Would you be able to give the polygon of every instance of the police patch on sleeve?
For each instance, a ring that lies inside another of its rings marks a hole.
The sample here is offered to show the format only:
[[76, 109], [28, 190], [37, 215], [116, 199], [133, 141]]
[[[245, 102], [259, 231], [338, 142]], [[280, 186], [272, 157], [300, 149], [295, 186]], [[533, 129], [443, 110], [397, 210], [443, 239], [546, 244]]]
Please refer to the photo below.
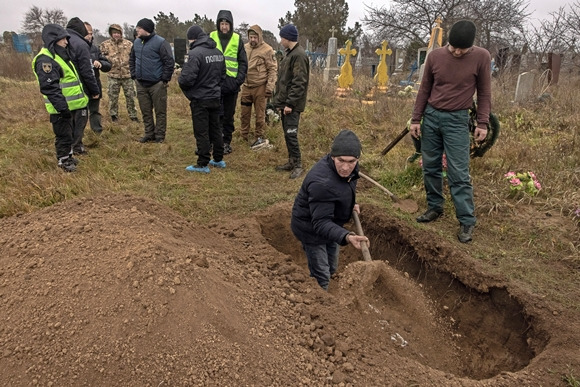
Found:
[[50, 73], [52, 70], [52, 63], [48, 62], [47, 63], [43, 62], [42, 64], [42, 68], [45, 73]]

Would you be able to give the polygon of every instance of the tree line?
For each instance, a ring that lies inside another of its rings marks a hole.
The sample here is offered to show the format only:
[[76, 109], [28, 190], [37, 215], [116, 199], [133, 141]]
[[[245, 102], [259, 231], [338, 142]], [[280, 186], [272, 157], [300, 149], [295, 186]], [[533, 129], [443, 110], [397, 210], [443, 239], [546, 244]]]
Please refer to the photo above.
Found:
[[[577, 50], [576, 43], [580, 22], [580, 0], [574, 2], [551, 13], [548, 19], [531, 22], [528, 0], [408, 0], [390, 0], [389, 5], [371, 6], [366, 5], [364, 18], [351, 27], [346, 26], [350, 8], [346, 0], [295, 0], [293, 12], [288, 11], [278, 21], [279, 28], [288, 23], [294, 23], [300, 32], [300, 42], [312, 51], [326, 52], [326, 46], [332, 30], [340, 43], [349, 39], [362, 50], [373, 51], [383, 39], [389, 42], [390, 47], [415, 49], [426, 45], [437, 19], [442, 20], [442, 29], [447, 32], [453, 23], [461, 19], [472, 19], [479, 29], [476, 44], [493, 52], [507, 48], [512, 52], [523, 54], [533, 52], [540, 58], [549, 52], [564, 54], [575, 58]], [[197, 14], [190, 20], [181, 21], [172, 13], [159, 12], [154, 18], [157, 33], [171, 42], [176, 38], [185, 38], [187, 29], [193, 24], [199, 25], [207, 32], [216, 30], [215, 20]], [[43, 26], [48, 23], [66, 25], [67, 19], [61, 9], [43, 9], [33, 5], [26, 13], [22, 25], [22, 30], [33, 38], [39, 36]], [[274, 48], [278, 48], [278, 34], [265, 30], [263, 39]], [[123, 23], [125, 38], [133, 39], [134, 25]], [[245, 39], [249, 24], [244, 22], [234, 29]], [[108, 37], [95, 28], [95, 38], [98, 43]]]

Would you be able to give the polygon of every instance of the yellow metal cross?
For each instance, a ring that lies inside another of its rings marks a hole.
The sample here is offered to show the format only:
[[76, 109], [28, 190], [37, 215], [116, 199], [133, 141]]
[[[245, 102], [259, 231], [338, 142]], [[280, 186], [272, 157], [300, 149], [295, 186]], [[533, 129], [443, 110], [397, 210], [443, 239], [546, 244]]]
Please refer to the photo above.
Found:
[[342, 48], [338, 51], [341, 55], [345, 55], [345, 59], [344, 63], [341, 67], [341, 72], [338, 78], [339, 87], [344, 88], [349, 88], [354, 82], [352, 71], [352, 67], [350, 63], [350, 57], [357, 54], [357, 49], [351, 48], [352, 44], [351, 40], [347, 40], [345, 44], [347, 48]]
[[386, 62], [386, 57], [392, 54], [392, 50], [387, 48], [388, 42], [383, 40], [381, 49], [376, 49], [375, 53], [380, 56], [380, 59], [374, 79], [377, 83], [378, 86], [382, 87], [386, 87], [388, 83], [389, 78], [388, 73], [388, 66]]

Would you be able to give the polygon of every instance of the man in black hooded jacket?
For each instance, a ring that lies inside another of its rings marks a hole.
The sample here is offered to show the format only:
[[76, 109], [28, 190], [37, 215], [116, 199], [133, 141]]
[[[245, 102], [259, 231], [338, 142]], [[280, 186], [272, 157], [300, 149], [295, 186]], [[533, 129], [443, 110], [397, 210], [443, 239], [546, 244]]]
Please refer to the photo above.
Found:
[[[225, 168], [226, 164], [223, 160], [223, 141], [219, 118], [221, 86], [226, 77], [226, 72], [224, 55], [216, 48], [216, 44], [198, 25], [194, 25], [187, 30], [187, 37], [190, 43], [190, 49], [188, 56], [178, 80], [179, 85], [185, 95], [190, 101], [194, 135], [196, 140], [198, 159], [197, 164], [188, 166], [186, 170], [193, 172], [209, 173], [208, 164], [219, 168]], [[210, 154], [210, 143], [213, 150], [213, 160]]]
[[[72, 17], [65, 28], [70, 36], [68, 49], [70, 53], [71, 59], [77, 69], [85, 92], [89, 97], [89, 99], [97, 99], [100, 95], [100, 90], [94, 73], [91, 59], [89, 42], [85, 38], [87, 35], [87, 30], [82, 20], [77, 17]], [[75, 111], [73, 134], [73, 152], [80, 155], [88, 153], [83, 144], [84, 131], [88, 120], [88, 111], [86, 108]]]
[[248, 65], [247, 57], [244, 46], [244, 42], [239, 34], [233, 31], [234, 26], [232, 13], [228, 10], [219, 10], [216, 21], [217, 27], [216, 31], [211, 32], [210, 37], [216, 42], [217, 48], [225, 55], [227, 77], [222, 86], [221, 117], [221, 123], [223, 134], [224, 150], [224, 154], [228, 154], [232, 152], [231, 143], [234, 130], [234, 114], [240, 88], [245, 81]]

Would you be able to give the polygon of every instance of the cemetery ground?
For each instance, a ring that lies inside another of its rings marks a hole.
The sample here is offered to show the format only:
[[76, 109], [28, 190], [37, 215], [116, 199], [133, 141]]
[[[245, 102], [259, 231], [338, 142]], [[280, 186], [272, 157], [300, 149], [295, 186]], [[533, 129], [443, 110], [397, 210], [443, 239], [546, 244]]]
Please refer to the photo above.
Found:
[[[502, 123], [499, 141], [482, 157], [471, 160], [478, 221], [473, 243], [461, 244], [455, 238], [458, 226], [449, 197], [444, 217], [431, 224], [416, 224], [414, 215], [397, 210], [383, 192], [361, 178], [358, 189], [362, 226], [371, 243], [372, 262], [363, 262], [359, 250], [342, 248], [340, 266], [327, 294], [308, 275], [304, 254], [288, 227], [292, 201], [301, 183], [273, 169], [287, 157], [279, 122], [266, 130], [274, 148], [252, 152], [236, 131], [227, 168], [202, 175], [187, 173], [184, 168], [195, 161], [189, 106], [173, 79], [170, 86], [167, 139], [165, 144], [140, 144], [135, 141], [142, 133], [142, 124], [132, 123], [121, 108], [119, 123], [112, 124], [107, 116], [107, 97], [101, 102], [105, 131], [100, 137], [86, 130], [87, 156], [83, 156], [77, 173], [66, 174], [56, 168], [52, 134], [35, 82], [0, 79], [0, 384], [9, 386], [40, 385], [108, 385], [141, 386], [201, 385], [310, 386], [577, 386], [580, 375], [580, 227], [575, 212], [580, 205], [578, 78], [562, 74], [550, 100], [513, 105], [514, 80], [494, 80], [494, 110]], [[307, 110], [301, 120], [300, 137], [307, 169], [326, 152], [339, 128], [352, 128], [363, 140], [362, 170], [401, 198], [416, 200], [424, 212], [425, 204], [419, 164], [404, 162], [414, 149], [408, 136], [384, 157], [379, 152], [406, 126], [413, 99], [398, 95], [396, 86], [367, 105], [356, 99], [368, 93], [368, 83], [355, 81], [351, 99], [335, 99], [335, 85], [324, 84], [314, 73]], [[512, 191], [504, 173], [533, 171], [543, 186], [538, 196]]]

